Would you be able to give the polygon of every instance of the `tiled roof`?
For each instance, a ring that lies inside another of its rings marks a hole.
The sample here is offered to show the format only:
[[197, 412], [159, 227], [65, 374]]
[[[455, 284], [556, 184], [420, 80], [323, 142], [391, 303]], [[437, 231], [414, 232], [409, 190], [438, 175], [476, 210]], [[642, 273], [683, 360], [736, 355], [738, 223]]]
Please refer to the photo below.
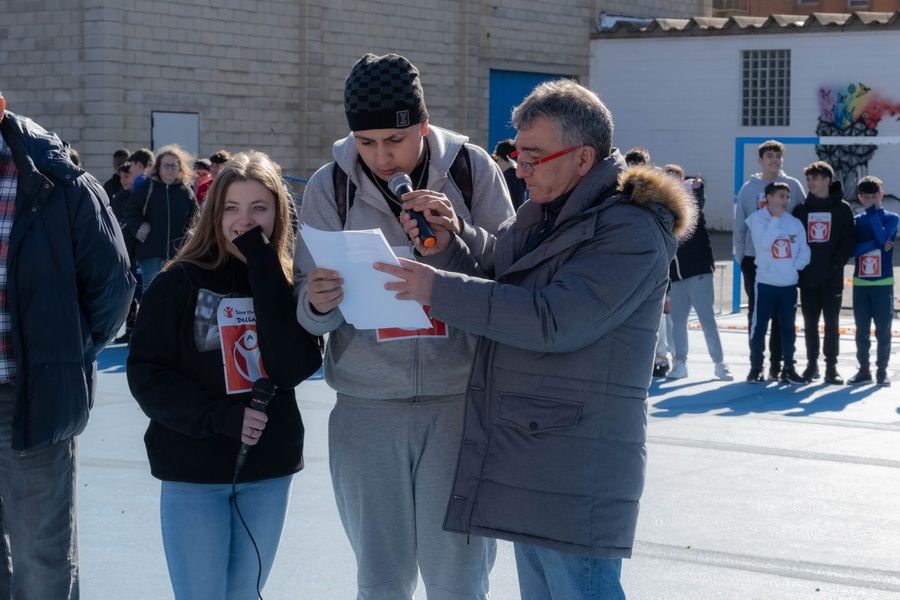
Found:
[[610, 27], [601, 29], [591, 35], [592, 39], [650, 37], [673, 37], [719, 35], [736, 35], [762, 33], [784, 33], [893, 30], [900, 29], [900, 11], [892, 12], [816, 13], [806, 15], [774, 14], [768, 17], [734, 16], [726, 18], [696, 17], [688, 19], [658, 18], [637, 22], [619, 21]]

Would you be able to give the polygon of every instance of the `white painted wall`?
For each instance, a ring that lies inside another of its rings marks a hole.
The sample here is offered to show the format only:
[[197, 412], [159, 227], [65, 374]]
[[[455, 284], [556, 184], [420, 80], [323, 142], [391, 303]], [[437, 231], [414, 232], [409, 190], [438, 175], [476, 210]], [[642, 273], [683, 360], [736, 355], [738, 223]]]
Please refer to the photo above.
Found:
[[[707, 184], [706, 218], [711, 229], [731, 230], [733, 217], [734, 141], [737, 136], [771, 136], [814, 137], [819, 113], [818, 90], [821, 85], [862, 82], [890, 100], [900, 103], [900, 35], [895, 31], [870, 30], [865, 32], [736, 35], [696, 37], [605, 39], [591, 40], [590, 85], [610, 108], [615, 120], [614, 144], [624, 151], [636, 145], [648, 147], [656, 164], [680, 163], [687, 173], [701, 172]], [[791, 49], [791, 127], [741, 127], [741, 49]], [[869, 164], [869, 173], [884, 179], [887, 193], [900, 194], [900, 146], [881, 146]], [[785, 172], [803, 181], [802, 168], [817, 159], [813, 146], [788, 146], [785, 158]], [[756, 147], [749, 144], [746, 148], [742, 180], [757, 170]], [[879, 136], [900, 136], [900, 122], [888, 116], [878, 125]]]

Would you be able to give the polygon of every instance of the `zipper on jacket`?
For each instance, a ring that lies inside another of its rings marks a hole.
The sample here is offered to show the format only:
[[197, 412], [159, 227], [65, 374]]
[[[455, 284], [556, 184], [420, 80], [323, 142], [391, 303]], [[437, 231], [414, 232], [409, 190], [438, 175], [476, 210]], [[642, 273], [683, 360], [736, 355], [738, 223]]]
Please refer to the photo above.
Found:
[[414, 355], [413, 359], [414, 367], [413, 371], [414, 375], [414, 391], [413, 402], [417, 402], [420, 392], [420, 365], [419, 354], [420, 350], [418, 337], [413, 339], [414, 345]]

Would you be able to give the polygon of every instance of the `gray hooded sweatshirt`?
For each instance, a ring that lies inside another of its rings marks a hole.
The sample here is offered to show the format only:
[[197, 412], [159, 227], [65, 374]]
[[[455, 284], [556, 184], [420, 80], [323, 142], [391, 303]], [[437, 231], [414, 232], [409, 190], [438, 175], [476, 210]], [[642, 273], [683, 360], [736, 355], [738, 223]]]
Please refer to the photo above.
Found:
[[[345, 322], [339, 307], [324, 315], [315, 313], [308, 300], [306, 275], [316, 267], [302, 239], [298, 235], [294, 266], [298, 321], [310, 332], [317, 335], [330, 333], [325, 356], [325, 377], [329, 385], [339, 393], [362, 398], [393, 399], [458, 394], [465, 391], [475, 347], [475, 338], [459, 329], [437, 325], [431, 335], [393, 337], [398, 333], [381, 331], [381, 342], [377, 330], [359, 330]], [[431, 155], [426, 188], [447, 195], [462, 220], [492, 234], [514, 213], [502, 173], [486, 152], [477, 146], [466, 144], [469, 138], [429, 124], [428, 142]], [[346, 224], [342, 226], [335, 202], [332, 176], [333, 162], [315, 172], [305, 189], [300, 214], [301, 224], [328, 231], [371, 229], [380, 227], [390, 246], [409, 246], [409, 239], [381, 193], [358, 165], [358, 155], [352, 134], [334, 143], [333, 157], [357, 188], [354, 201], [347, 213]], [[471, 212], [465, 205], [461, 192], [449, 176], [450, 166], [464, 143], [469, 153], [473, 188]]]

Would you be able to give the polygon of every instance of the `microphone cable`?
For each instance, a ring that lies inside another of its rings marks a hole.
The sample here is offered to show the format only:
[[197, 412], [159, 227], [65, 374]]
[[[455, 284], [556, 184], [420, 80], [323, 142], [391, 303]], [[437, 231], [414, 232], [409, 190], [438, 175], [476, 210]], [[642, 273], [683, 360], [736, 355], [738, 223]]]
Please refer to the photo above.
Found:
[[[241, 512], [237, 499], [237, 493], [236, 482], [250, 448], [248, 444], [242, 444], [236, 461], [236, 465], [232, 483], [232, 490], [229, 500], [233, 506], [245, 531], [249, 537], [257, 558], [258, 570], [256, 582], [256, 591], [258, 600], [263, 600], [261, 589], [262, 564], [260, 551], [253, 535]], [[261, 412], [266, 412], [268, 403], [274, 395], [276, 386], [269, 378], [259, 378], [253, 384], [250, 407]]]
[[244, 529], [249, 537], [255, 551], [258, 565], [258, 572], [256, 582], [256, 591], [258, 600], [263, 600], [261, 593], [261, 579], [262, 569], [261, 554], [254, 538], [241, 512], [237, 499], [236, 476], [232, 483], [232, 492], [229, 499], [235, 510]]

